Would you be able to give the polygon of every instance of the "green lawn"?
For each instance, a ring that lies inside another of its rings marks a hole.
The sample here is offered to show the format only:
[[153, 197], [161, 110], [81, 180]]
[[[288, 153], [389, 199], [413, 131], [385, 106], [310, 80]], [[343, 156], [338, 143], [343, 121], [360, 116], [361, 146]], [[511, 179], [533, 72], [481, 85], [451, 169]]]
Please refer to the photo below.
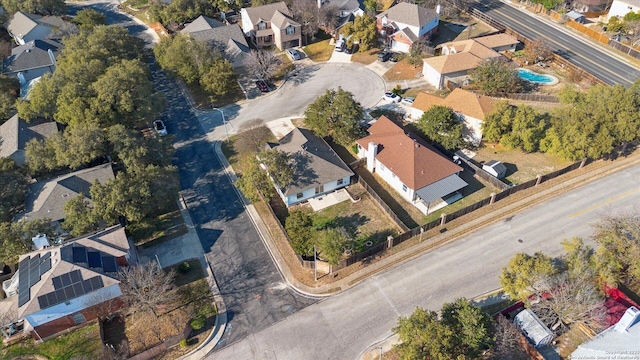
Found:
[[316, 42], [303, 47], [303, 51], [304, 51], [308, 58], [315, 62], [323, 62], [329, 60], [335, 48], [329, 44], [330, 39], [320, 41]]
[[34, 355], [39, 355], [51, 359], [59, 360], [76, 359], [95, 359], [99, 357], [102, 347], [99, 334], [99, 326], [96, 321], [87, 325], [55, 338], [46, 341], [40, 344], [35, 344], [33, 340], [29, 338], [0, 350], [0, 358], [5, 359], [14, 359], [21, 356]]

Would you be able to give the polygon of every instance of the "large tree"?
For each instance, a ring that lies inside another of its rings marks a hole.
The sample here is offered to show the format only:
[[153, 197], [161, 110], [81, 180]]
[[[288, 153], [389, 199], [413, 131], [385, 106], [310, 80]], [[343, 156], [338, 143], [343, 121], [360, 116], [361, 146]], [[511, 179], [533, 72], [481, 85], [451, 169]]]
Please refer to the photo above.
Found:
[[482, 62], [471, 72], [470, 76], [473, 80], [477, 89], [485, 95], [496, 95], [504, 93], [515, 93], [521, 90], [521, 79], [517, 74], [516, 70], [507, 63], [501, 59], [496, 58]]
[[319, 246], [319, 250], [320, 256], [333, 266], [338, 265], [344, 256], [344, 252], [352, 246], [352, 239], [344, 228], [328, 228], [320, 231], [317, 234], [317, 242]]
[[217, 58], [211, 65], [207, 71], [203, 74], [200, 80], [200, 83], [204, 90], [212, 94], [214, 98], [222, 97], [232, 92], [237, 86], [237, 75], [234, 71], [233, 66], [230, 62], [222, 58]]
[[183, 23], [190, 21], [201, 15], [212, 17], [215, 15], [214, 8], [211, 3], [215, 3], [221, 10], [227, 10], [230, 4], [223, 0], [216, 1], [202, 0], [174, 0], [167, 4], [162, 4], [162, 2], [157, 2], [152, 5], [148, 12], [151, 19], [158, 21], [165, 25], [166, 25], [172, 22]]
[[392, 331], [400, 336], [400, 344], [394, 346], [402, 359], [433, 359], [442, 360], [472, 358], [476, 358], [491, 345], [490, 320], [488, 315], [472, 305], [468, 300], [462, 298], [450, 303], [443, 304], [441, 320], [434, 311], [417, 308], [410, 317], [399, 317], [397, 326]]
[[64, 206], [65, 219], [61, 226], [73, 236], [79, 236], [90, 232], [96, 229], [98, 225], [98, 221], [88, 199], [83, 195], [79, 195], [74, 198], [66, 202]]
[[28, 252], [31, 250], [31, 238], [39, 234], [46, 234], [49, 238], [53, 238], [54, 230], [49, 219], [35, 219], [37, 220], [21, 221], [10, 223], [0, 223], [0, 261], [9, 264], [17, 264], [19, 256]]
[[511, 106], [506, 101], [502, 101], [497, 104], [492, 113], [488, 115], [482, 125], [483, 129], [483, 137], [489, 141], [498, 141], [504, 146], [509, 149], [518, 148], [525, 151], [530, 152], [536, 151], [539, 147], [540, 141], [544, 138], [547, 125], [547, 120], [533, 108], [527, 105], [521, 105], [517, 107]]
[[340, 32], [349, 39], [348, 41], [352, 43], [357, 41], [360, 50], [365, 51], [374, 46], [377, 38], [377, 30], [375, 18], [365, 14], [362, 16], [356, 16], [352, 22], [349, 22], [341, 28]]
[[173, 280], [175, 276], [174, 269], [166, 273], [155, 261], [147, 263], [128, 267], [123, 267], [118, 274], [124, 299], [129, 305], [130, 312], [143, 311], [150, 311], [157, 317], [157, 307], [174, 299], [177, 293], [171, 291], [174, 285]]
[[313, 225], [313, 220], [308, 211], [302, 209], [290, 211], [289, 215], [285, 222], [285, 228], [292, 247], [297, 254], [305, 256], [312, 256], [314, 248], [314, 240], [315, 233]]
[[239, 130], [240, 134], [234, 143], [234, 148], [240, 153], [252, 156], [258, 152], [261, 146], [265, 144], [269, 140], [273, 138], [273, 133], [267, 128], [263, 119], [252, 119], [242, 124]]
[[529, 356], [524, 351], [520, 341], [523, 335], [518, 327], [511, 320], [506, 318], [505, 316], [499, 315], [497, 319], [494, 331], [495, 342], [490, 359], [493, 360], [528, 360]]
[[554, 265], [553, 259], [541, 252], [537, 252], [532, 256], [525, 253], [518, 253], [513, 256], [506, 267], [502, 268], [500, 278], [500, 283], [506, 293], [513, 299], [526, 300], [528, 296], [544, 288], [545, 281], [551, 276], [556, 275], [559, 271]]
[[260, 200], [261, 196], [265, 198], [268, 202], [275, 194], [275, 189], [266, 172], [260, 166], [258, 159], [254, 156], [249, 156], [247, 159], [247, 165], [235, 183], [235, 186], [240, 189], [244, 196], [252, 202], [256, 202]]
[[163, 69], [168, 71], [172, 74], [178, 76], [188, 83], [197, 83], [201, 78], [210, 68], [215, 60], [221, 58], [221, 54], [204, 41], [196, 41], [188, 34], [179, 34], [173, 37], [163, 37], [159, 43], [154, 48], [154, 52], [157, 62]]
[[252, 74], [258, 78], [267, 81], [272, 78], [275, 73], [279, 68], [281, 64], [281, 59], [272, 50], [264, 49], [259, 49], [257, 50], [252, 50], [246, 58], [245, 65], [251, 74]]
[[15, 106], [16, 100], [20, 90], [20, 85], [17, 79], [4, 75], [0, 75], [0, 124], [2, 124], [6, 118], [7, 120]]
[[294, 20], [301, 24], [302, 28], [302, 32], [307, 40], [313, 38], [318, 30], [318, 12], [317, 1], [313, 0], [293, 0], [290, 7]]
[[464, 125], [455, 112], [450, 108], [445, 106], [435, 105], [428, 109], [421, 117], [418, 121], [417, 126], [431, 141], [439, 144], [448, 150], [452, 150], [460, 148], [465, 144], [463, 137], [463, 131]]
[[65, 4], [64, 0], [1, 0], [2, 5], [8, 13], [13, 13], [17, 11], [20, 11], [28, 13], [34, 13], [42, 15], [49, 15], [53, 14], [57, 15], [61, 15], [65, 13]]
[[73, 23], [74, 23], [81, 28], [88, 28], [90, 29], [100, 25], [106, 25], [106, 15], [103, 13], [98, 11], [91, 8], [86, 8], [78, 11], [73, 19]]
[[294, 169], [295, 167], [289, 154], [275, 149], [270, 150], [265, 150], [259, 153], [259, 158], [266, 167], [270, 176], [278, 187], [283, 190], [293, 181]]
[[0, 157], [0, 184], [3, 184], [0, 187], [0, 222], [10, 222], [15, 214], [16, 214], [24, 203], [28, 183], [25, 171], [16, 165], [13, 159], [6, 157]]
[[612, 285], [629, 283], [631, 281], [640, 279], [640, 215], [636, 214], [631, 214], [612, 217], [608, 217], [596, 225], [593, 237], [598, 245], [596, 249], [596, 260], [600, 274], [607, 283]]
[[363, 117], [363, 110], [361, 105], [355, 101], [353, 94], [339, 87], [337, 90], [331, 89], [327, 90], [325, 94], [317, 98], [314, 102], [309, 105], [305, 111], [305, 124], [318, 135], [322, 137], [328, 136], [332, 137], [335, 142], [344, 146], [350, 146], [361, 134], [361, 130], [358, 124]]

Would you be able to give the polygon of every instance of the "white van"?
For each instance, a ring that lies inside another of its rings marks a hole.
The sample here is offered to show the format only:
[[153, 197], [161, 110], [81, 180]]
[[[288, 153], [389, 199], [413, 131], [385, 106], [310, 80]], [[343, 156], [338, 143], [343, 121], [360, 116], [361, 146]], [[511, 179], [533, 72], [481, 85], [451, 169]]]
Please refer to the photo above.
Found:
[[344, 40], [342, 39], [340, 39], [336, 41], [335, 46], [335, 51], [339, 51], [340, 52], [344, 51], [346, 44]]

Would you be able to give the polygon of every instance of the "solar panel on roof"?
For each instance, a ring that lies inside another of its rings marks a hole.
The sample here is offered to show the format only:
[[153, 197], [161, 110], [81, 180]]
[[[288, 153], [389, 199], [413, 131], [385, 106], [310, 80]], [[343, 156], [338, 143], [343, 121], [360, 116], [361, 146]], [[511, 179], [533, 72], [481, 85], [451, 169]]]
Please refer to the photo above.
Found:
[[60, 277], [62, 282], [62, 286], [65, 287], [71, 285], [71, 279], [69, 273], [67, 273], [60, 275]]
[[57, 300], [55, 293], [51, 292], [45, 295], [47, 299], [48, 305], [51, 306], [55, 305]]
[[67, 300], [64, 289], [59, 289], [54, 292], [57, 300], [57, 303], [59, 303], [63, 302]]
[[103, 268], [105, 272], [117, 272], [117, 267], [116, 260], [114, 256], [109, 255], [107, 256], [103, 256], [102, 259], [103, 264]]
[[29, 288], [30, 288], [34, 285], [40, 280], [40, 276], [39, 267], [31, 267], [29, 271]]
[[49, 306], [46, 295], [42, 295], [44, 296], [39, 296], [38, 299], [39, 305], [41, 309], [45, 309], [45, 308], [49, 307]]
[[30, 299], [30, 292], [28, 286], [25, 291], [20, 292], [18, 296], [18, 306], [20, 307], [26, 304]]
[[76, 297], [86, 294], [85, 293], [83, 287], [82, 282], [78, 282], [78, 283], [73, 284], [72, 288], [73, 288]]
[[87, 252], [85, 247], [74, 247], [72, 248], [73, 254], [73, 261], [74, 263], [79, 262], [88, 262], [87, 257]]
[[22, 268], [28, 267], [28, 265], [30, 257], [28, 255], [27, 257], [23, 259], [23, 260], [19, 262], [19, 269]]
[[89, 267], [96, 268], [101, 268], [102, 266], [102, 260], [99, 252], [87, 252], [88, 258], [88, 263]]
[[98, 276], [92, 277], [94, 278], [89, 279], [91, 283], [92, 290], [96, 290], [104, 287], [102, 277]]
[[76, 297], [75, 292], [74, 294], [73, 286], [69, 286], [64, 288], [65, 296], [68, 299], [72, 299]]
[[39, 271], [40, 275], [41, 275], [45, 273], [51, 269], [51, 261], [50, 257], [48, 257], [40, 264]]
[[50, 259], [51, 255], [51, 252], [48, 252], [43, 255], [42, 254], [41, 261], [42, 262], [47, 260], [45, 259]]
[[82, 278], [80, 270], [75, 270], [69, 273], [71, 280], [72, 283], [76, 283], [82, 281]]
[[55, 276], [57, 277], [53, 277], [52, 279], [54, 287], [56, 290], [60, 288], [62, 288], [62, 282], [59, 276]]
[[30, 269], [33, 268], [38, 267], [39, 265], [40, 258], [40, 254], [36, 254], [36, 255], [32, 257], [29, 261], [29, 265]]

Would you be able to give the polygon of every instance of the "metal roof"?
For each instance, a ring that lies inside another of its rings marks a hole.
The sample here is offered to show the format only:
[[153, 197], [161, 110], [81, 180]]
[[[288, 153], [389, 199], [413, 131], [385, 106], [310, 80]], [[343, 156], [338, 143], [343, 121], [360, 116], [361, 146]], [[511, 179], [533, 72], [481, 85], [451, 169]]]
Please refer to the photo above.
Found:
[[456, 174], [454, 174], [435, 182], [420, 189], [416, 190], [416, 194], [423, 200], [428, 203], [443, 197], [469, 185]]

